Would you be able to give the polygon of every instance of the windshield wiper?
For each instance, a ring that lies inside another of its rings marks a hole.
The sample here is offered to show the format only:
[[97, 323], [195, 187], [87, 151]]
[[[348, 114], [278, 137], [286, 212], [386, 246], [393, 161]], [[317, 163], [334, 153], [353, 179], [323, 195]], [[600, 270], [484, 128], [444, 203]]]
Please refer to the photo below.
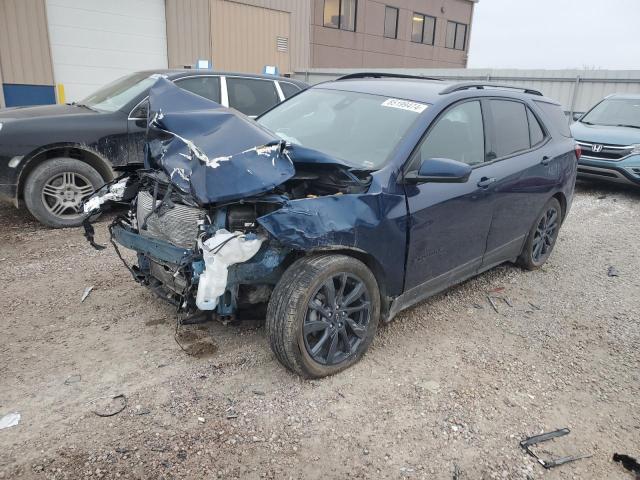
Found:
[[620, 127], [624, 127], [640, 129], [640, 127], [639, 125], [623, 124], [618, 124], [615, 126]]

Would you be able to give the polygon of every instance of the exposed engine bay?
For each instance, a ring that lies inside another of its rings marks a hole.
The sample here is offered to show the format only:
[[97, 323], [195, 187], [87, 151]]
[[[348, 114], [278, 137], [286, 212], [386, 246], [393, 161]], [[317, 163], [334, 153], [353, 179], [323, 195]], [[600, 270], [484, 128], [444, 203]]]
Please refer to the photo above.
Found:
[[[136, 281], [146, 286], [187, 314], [203, 311], [215, 312], [222, 320], [233, 319], [238, 311], [266, 304], [275, 285], [287, 266], [307, 250], [294, 238], [303, 231], [307, 241], [320, 245], [319, 236], [338, 232], [353, 231], [357, 222], [345, 219], [323, 207], [309, 208], [308, 202], [325, 198], [357, 198], [368, 191], [371, 181], [370, 172], [356, 170], [341, 162], [295, 145], [287, 144], [242, 115], [184, 91], [161, 79], [151, 91], [146, 167], [128, 174], [103, 187], [85, 203], [84, 210], [90, 216], [100, 212], [104, 205], [115, 202], [129, 204], [128, 214], [118, 216], [110, 226], [111, 242]], [[129, 265], [121, 255], [120, 246], [135, 251], [138, 265]], [[87, 219], [84, 226], [87, 238], [96, 249], [93, 228]], [[348, 207], [348, 216], [360, 218], [362, 206]], [[289, 211], [290, 221], [272, 215]]]

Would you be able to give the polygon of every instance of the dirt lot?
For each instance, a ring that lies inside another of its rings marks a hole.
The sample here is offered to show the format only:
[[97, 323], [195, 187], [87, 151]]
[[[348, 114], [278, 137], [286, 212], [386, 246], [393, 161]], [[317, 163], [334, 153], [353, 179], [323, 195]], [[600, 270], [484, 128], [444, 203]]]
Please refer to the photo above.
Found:
[[[3, 330], [0, 358], [0, 416], [16, 411], [22, 414], [20, 425], [0, 431], [0, 478], [393, 478], [478, 479], [482, 478], [629, 479], [633, 476], [609, 460], [615, 451], [640, 457], [640, 259], [640, 193], [614, 188], [582, 185], [550, 263], [539, 272], [525, 272], [513, 266], [500, 267], [405, 312], [381, 331], [364, 361], [344, 373], [319, 381], [304, 381], [284, 370], [273, 357], [259, 323], [231, 327], [216, 323], [182, 328], [178, 339], [200, 355], [188, 356], [175, 341], [175, 312], [132, 281], [111, 248], [100, 253], [89, 248], [79, 229], [50, 231], [5, 204], [0, 212], [0, 265]], [[592, 453], [592, 457], [546, 471], [518, 447], [520, 438], [561, 427], [569, 427], [572, 434], [548, 446], [549, 453]], [[126, 395], [127, 407], [110, 418], [97, 416], [121, 406], [120, 394]], [[105, 243], [107, 218], [97, 225], [99, 242]], [[497, 314], [487, 299], [487, 292], [507, 300], [495, 299]], [[95, 287], [83, 304], [79, 301], [86, 286]], [[608, 267], [615, 266], [620, 276], [609, 277]]]

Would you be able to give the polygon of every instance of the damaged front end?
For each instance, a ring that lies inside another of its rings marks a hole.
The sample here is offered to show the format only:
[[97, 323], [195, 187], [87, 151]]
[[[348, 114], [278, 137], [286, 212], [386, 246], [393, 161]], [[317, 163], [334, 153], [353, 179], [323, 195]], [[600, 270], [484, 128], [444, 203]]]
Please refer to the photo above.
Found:
[[[329, 237], [348, 231], [352, 237], [357, 222], [377, 224], [377, 205], [368, 203], [361, 198], [369, 187], [371, 179], [367, 172], [356, 172], [340, 162], [286, 143], [243, 115], [180, 89], [161, 78], [151, 90], [145, 168], [131, 173], [103, 187], [86, 202], [84, 208], [88, 218], [100, 212], [103, 206], [116, 202], [129, 204], [128, 214], [118, 216], [109, 228], [112, 244], [136, 281], [148, 287], [187, 315], [200, 311], [215, 312], [222, 320], [231, 320], [240, 311], [266, 306], [273, 288], [289, 264], [310, 249], [328, 242], [355, 243], [351, 240]], [[348, 200], [343, 218], [319, 211], [332, 206], [322, 204], [340, 197]], [[130, 265], [121, 254], [120, 247], [135, 251], [137, 263]], [[93, 238], [93, 227], [85, 221], [86, 236], [94, 247], [99, 248]], [[303, 202], [318, 201], [317, 210]], [[303, 233], [306, 240], [295, 239]]]

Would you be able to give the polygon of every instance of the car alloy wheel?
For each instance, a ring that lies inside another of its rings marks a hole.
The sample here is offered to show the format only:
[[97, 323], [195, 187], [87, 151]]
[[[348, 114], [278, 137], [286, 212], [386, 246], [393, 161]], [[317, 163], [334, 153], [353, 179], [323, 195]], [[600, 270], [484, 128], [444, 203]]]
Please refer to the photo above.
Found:
[[303, 326], [304, 343], [307, 351], [313, 360], [323, 365], [336, 365], [342, 363], [354, 354], [367, 334], [371, 315], [371, 305], [370, 294], [364, 282], [354, 274], [342, 272], [329, 278], [312, 294]]
[[558, 211], [555, 207], [551, 206], [540, 219], [535, 232], [532, 244], [532, 258], [535, 263], [539, 263], [549, 255], [552, 249], [558, 233], [559, 219]]
[[45, 208], [48, 212], [58, 217], [71, 219], [79, 217], [82, 213], [80, 207], [83, 201], [95, 191], [94, 187], [90, 181], [84, 176], [75, 172], [63, 172], [54, 175], [46, 181], [42, 189], [42, 201]]

